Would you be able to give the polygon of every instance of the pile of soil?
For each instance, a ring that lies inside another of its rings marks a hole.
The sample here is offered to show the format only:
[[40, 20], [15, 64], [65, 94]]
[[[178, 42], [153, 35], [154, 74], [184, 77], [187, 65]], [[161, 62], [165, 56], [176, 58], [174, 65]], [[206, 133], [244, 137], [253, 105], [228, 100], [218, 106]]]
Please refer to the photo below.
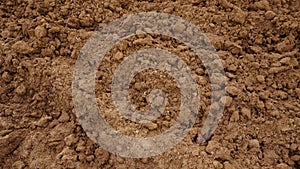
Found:
[[[167, 0], [138, 0], [88, 1], [34, 0], [6, 0], [0, 2], [0, 156], [0, 169], [14, 168], [19, 169], [28, 168], [32, 169], [45, 168], [146, 168], [222, 168], [226, 169], [253, 168], [300, 169], [300, 163], [300, 35], [300, 0], [260, 0], [247, 1], [225, 0]], [[200, 87], [201, 100], [198, 118], [194, 126], [182, 142], [169, 151], [157, 156], [140, 159], [124, 158], [108, 152], [89, 139], [77, 119], [72, 101], [72, 82], [74, 65], [82, 47], [95, 31], [121, 16], [150, 11], [161, 12], [179, 16], [195, 25], [206, 33], [223, 62], [226, 74], [228, 95], [223, 117], [213, 136], [204, 144], [200, 145], [197, 141], [210, 106], [210, 90], [209, 79], [201, 62], [189, 48], [172, 38], [159, 35], [144, 35], [131, 37], [119, 43], [108, 53], [99, 69], [96, 79], [96, 92], [103, 115], [114, 128], [125, 134], [138, 137], [149, 137], [160, 133], [169, 128], [176, 118], [180, 106], [179, 90], [174, 83], [172, 77], [162, 72], [152, 70], [140, 72], [131, 83], [130, 95], [136, 108], [142, 110], [149, 108], [147, 95], [155, 88], [160, 88], [168, 94], [169, 101], [163, 118], [155, 122], [144, 125], [136, 124], [120, 117], [112, 102], [110, 85], [113, 72], [122, 59], [137, 50], [152, 47], [157, 47], [171, 51], [183, 59], [191, 68]]]

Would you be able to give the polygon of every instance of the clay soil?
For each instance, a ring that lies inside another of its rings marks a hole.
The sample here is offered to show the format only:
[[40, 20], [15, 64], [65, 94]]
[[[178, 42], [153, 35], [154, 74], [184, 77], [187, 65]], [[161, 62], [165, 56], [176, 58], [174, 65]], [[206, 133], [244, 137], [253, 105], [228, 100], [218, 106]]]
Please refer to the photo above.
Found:
[[[0, 5], [0, 153], [0, 169], [89, 168], [114, 168], [118, 169], [133, 168], [149, 168], [190, 169], [194, 168], [239, 169], [245, 168], [260, 169], [300, 169], [300, 164], [300, 33], [300, 0], [248, 0], [244, 1], [232, 0], [177, 0], [167, 1], [157, 0], [139, 1], [125, 0], [100, 1], [23, 0], [1, 0]], [[131, 37], [119, 43], [108, 53], [99, 69], [96, 79], [96, 94], [105, 118], [114, 128], [127, 135], [144, 137], [156, 135], [170, 127], [176, 118], [180, 106], [179, 90], [174, 83], [172, 77], [159, 71], [150, 70], [139, 73], [131, 83], [132, 104], [142, 111], [149, 108], [147, 96], [152, 89], [159, 88], [166, 92], [170, 101], [162, 118], [153, 123], [139, 125], [119, 117], [112, 103], [109, 86], [114, 69], [128, 55], [140, 49], [152, 47], [159, 47], [173, 52], [183, 59], [191, 68], [200, 87], [201, 99], [200, 107], [196, 123], [183, 141], [169, 151], [155, 157], [138, 159], [121, 157], [104, 150], [88, 137], [78, 121], [72, 101], [72, 82], [74, 65], [81, 49], [93, 32], [104, 26], [111, 21], [125, 15], [150, 11], [157, 11], [179, 16], [195, 25], [205, 33], [214, 46], [223, 62], [227, 79], [227, 100], [224, 114], [213, 136], [204, 144], [198, 144], [200, 131], [210, 106], [210, 90], [209, 79], [202, 64], [188, 47], [172, 38], [159, 35], [144, 35]]]

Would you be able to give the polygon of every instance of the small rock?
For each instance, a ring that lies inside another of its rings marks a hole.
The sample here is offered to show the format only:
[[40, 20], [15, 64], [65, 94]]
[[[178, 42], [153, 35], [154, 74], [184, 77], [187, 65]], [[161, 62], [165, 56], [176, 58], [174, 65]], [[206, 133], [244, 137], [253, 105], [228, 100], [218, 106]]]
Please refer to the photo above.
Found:
[[266, 19], [271, 20], [277, 15], [272, 11], [267, 11], [265, 14]]
[[12, 166], [13, 168], [14, 169], [21, 169], [25, 168], [25, 166], [24, 162], [20, 161], [15, 161], [17, 162], [14, 162]]
[[244, 108], [241, 109], [241, 111], [242, 115], [248, 119], [251, 119], [251, 113], [250, 109], [244, 107]]
[[12, 49], [14, 49], [17, 53], [24, 54], [28, 54], [32, 52], [33, 50], [32, 46], [31, 48], [30, 46], [27, 42], [21, 41], [20, 41], [16, 42], [16, 43], [12, 45]]
[[43, 26], [37, 26], [35, 29], [35, 35], [37, 38], [41, 38], [46, 36], [47, 34], [47, 29]]
[[252, 139], [251, 141], [250, 139], [248, 146], [249, 144], [249, 148], [259, 148], [260, 146], [260, 144], [258, 140], [256, 139]]

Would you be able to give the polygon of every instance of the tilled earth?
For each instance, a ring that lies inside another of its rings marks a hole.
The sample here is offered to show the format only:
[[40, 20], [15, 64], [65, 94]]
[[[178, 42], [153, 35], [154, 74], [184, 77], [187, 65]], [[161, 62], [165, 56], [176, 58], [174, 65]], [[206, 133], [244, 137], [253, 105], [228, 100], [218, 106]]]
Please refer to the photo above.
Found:
[[[247, 1], [225, 0], [180, 0], [176, 1], [144, 0], [83, 1], [39, 0], [1, 0], [0, 5], [0, 157], [0, 168], [7, 169], [14, 168], [18, 169], [71, 168], [181, 168], [188, 169], [195, 168], [238, 169], [242, 168], [265, 169], [300, 169], [300, 163], [300, 46], [300, 0], [257, 0]], [[173, 52], [183, 59], [190, 67], [200, 87], [201, 99], [199, 114], [194, 127], [181, 143], [169, 151], [155, 157], [139, 159], [120, 157], [105, 150], [89, 139], [77, 119], [72, 101], [72, 82], [74, 65], [82, 47], [95, 31], [121, 16], [150, 11], [161, 12], [179, 16], [195, 25], [205, 33], [216, 49], [218, 54], [223, 61], [227, 79], [227, 99], [225, 111], [220, 123], [213, 136], [204, 144], [198, 144], [200, 131], [210, 106], [210, 90], [209, 79], [201, 61], [197, 61], [194, 54], [189, 48], [172, 38], [158, 35], [142, 35], [131, 37], [119, 43], [109, 52], [100, 66], [96, 79], [96, 94], [105, 118], [114, 128], [127, 135], [148, 137], [158, 134], [171, 126], [179, 110], [179, 90], [170, 76], [161, 72], [151, 70], [139, 73], [131, 83], [130, 94], [134, 105], [141, 110], [149, 108], [147, 95], [155, 88], [160, 88], [168, 94], [169, 100], [164, 117], [154, 123], [139, 125], [119, 117], [111, 99], [110, 85], [114, 69], [126, 56], [140, 49], [152, 47], [159, 47]]]

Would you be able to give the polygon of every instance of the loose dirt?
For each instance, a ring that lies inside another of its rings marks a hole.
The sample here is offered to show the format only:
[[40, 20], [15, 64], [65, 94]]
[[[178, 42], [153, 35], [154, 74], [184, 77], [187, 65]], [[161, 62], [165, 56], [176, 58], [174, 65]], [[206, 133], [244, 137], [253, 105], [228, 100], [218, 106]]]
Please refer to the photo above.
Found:
[[[125, 0], [102, 1], [40, 0], [5, 0], [0, 2], [0, 157], [0, 169], [13, 168], [17, 169], [60, 168], [167, 168], [174, 169], [179, 168], [190, 169], [195, 168], [238, 169], [243, 168], [262, 169], [300, 169], [300, 164], [300, 46], [300, 0], [255, 0], [251, 1], [219, 0], [206, 1], [194, 0], [163, 1], [159, 0], [139, 1]], [[109, 124], [124, 134], [139, 137], [148, 137], [161, 133], [170, 127], [178, 114], [180, 101], [179, 92], [171, 76], [159, 71], [150, 70], [139, 73], [131, 83], [130, 93], [133, 105], [140, 110], [146, 110], [149, 106], [147, 97], [151, 90], [159, 88], [166, 92], [170, 101], [163, 116], [155, 122], [142, 125], [131, 122], [120, 117], [117, 112], [111, 99], [110, 83], [114, 70], [125, 57], [137, 50], [152, 47], [158, 47], [172, 52], [182, 58], [190, 67], [199, 86], [201, 97], [200, 109], [195, 125], [182, 142], [168, 152], [149, 158], [137, 159], [125, 158], [109, 153], [87, 137], [77, 119], [72, 101], [72, 91], [71, 87], [74, 65], [81, 49], [93, 32], [104, 26], [111, 21], [125, 15], [151, 11], [162, 12], [178, 16], [194, 24], [206, 34], [216, 49], [218, 54], [223, 61], [227, 79], [227, 101], [223, 117], [215, 133], [205, 144], [199, 145], [197, 141], [210, 106], [210, 90], [209, 79], [203, 65], [189, 48], [172, 38], [158, 35], [144, 35], [131, 37], [117, 44], [107, 55], [99, 68], [96, 79], [96, 90], [99, 106]]]

